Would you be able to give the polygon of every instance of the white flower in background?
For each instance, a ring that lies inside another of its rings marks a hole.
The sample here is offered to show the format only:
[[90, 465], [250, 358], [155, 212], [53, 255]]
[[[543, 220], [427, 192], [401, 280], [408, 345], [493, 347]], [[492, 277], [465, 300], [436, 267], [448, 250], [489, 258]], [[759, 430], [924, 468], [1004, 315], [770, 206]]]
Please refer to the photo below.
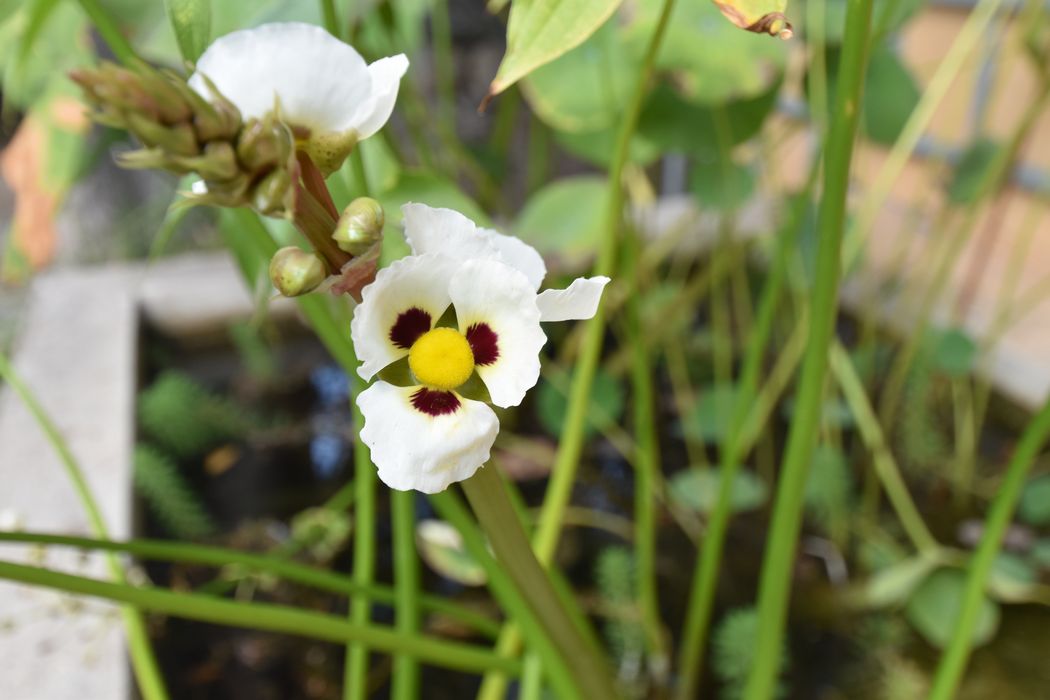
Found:
[[409, 66], [403, 53], [367, 64], [356, 50], [316, 25], [290, 22], [269, 24], [228, 34], [213, 42], [196, 63], [196, 72], [189, 80], [190, 87], [206, 98], [211, 97], [205, 77], [241, 111], [243, 118], [261, 117], [278, 107], [281, 120], [290, 126], [304, 149], [323, 173], [328, 174], [338, 168], [357, 142], [375, 134], [389, 120], [399, 89], [399, 82]]
[[540, 350], [546, 340], [540, 322], [591, 318], [596, 311], [607, 277], [576, 279], [568, 289], [536, 293], [547, 271], [539, 253], [519, 239], [481, 228], [456, 211], [409, 204], [403, 207], [406, 237], [414, 253], [380, 271], [373, 283], [365, 287], [351, 325], [352, 338], [361, 365], [357, 372], [367, 381], [384, 369], [406, 358], [411, 380], [406, 387], [379, 380], [357, 397], [365, 419], [360, 438], [368, 445], [381, 479], [391, 488], [435, 493], [471, 476], [487, 459], [499, 428], [496, 413], [483, 401], [464, 397], [467, 383], [477, 374], [493, 404], [500, 407], [517, 406], [540, 376]]

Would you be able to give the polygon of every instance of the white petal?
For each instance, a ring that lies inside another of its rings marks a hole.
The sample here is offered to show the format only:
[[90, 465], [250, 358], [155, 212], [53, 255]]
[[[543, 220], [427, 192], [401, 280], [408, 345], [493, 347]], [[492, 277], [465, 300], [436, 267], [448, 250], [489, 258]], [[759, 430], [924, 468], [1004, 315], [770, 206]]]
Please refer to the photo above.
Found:
[[289, 124], [306, 127], [321, 133], [343, 133], [354, 127], [353, 121], [362, 104], [367, 103], [373, 92], [369, 67], [356, 50], [316, 25], [290, 22], [269, 24], [228, 34], [213, 42], [196, 63], [196, 72], [189, 81], [191, 87], [205, 97], [210, 97], [202, 75], [207, 76], [223, 94], [237, 106], [245, 117], [261, 117], [273, 109], [276, 97], [280, 104], [282, 118]]
[[483, 236], [487, 237], [500, 253], [500, 258], [503, 262], [520, 271], [527, 277], [535, 290], [539, 288], [546, 274], [546, 268], [543, 258], [537, 250], [517, 237], [503, 234], [491, 229], [479, 229]]
[[421, 387], [398, 387], [379, 381], [358, 396], [357, 401], [365, 420], [359, 436], [370, 449], [373, 463], [377, 465], [379, 478], [391, 488], [435, 493], [443, 490], [453, 483], [468, 478], [489, 459], [490, 449], [498, 432], [498, 420], [491, 408], [481, 402], [459, 398], [460, 406], [452, 413], [431, 417], [412, 406], [411, 397]]
[[536, 290], [546, 274], [545, 262], [536, 250], [516, 237], [505, 235], [493, 230], [481, 228], [465, 216], [453, 210], [440, 208], [432, 208], [422, 204], [412, 203], [401, 206], [404, 217], [406, 239], [414, 253], [438, 252], [464, 260], [477, 258], [498, 260], [523, 273]]
[[495, 259], [501, 254], [489, 238], [479, 234], [477, 226], [463, 214], [447, 208], [433, 208], [419, 203], [410, 203], [402, 206], [406, 240], [414, 254], [438, 253], [462, 260], [477, 258]]
[[471, 327], [477, 324], [486, 324], [497, 336], [498, 357], [492, 363], [476, 366], [477, 372], [487, 387], [493, 403], [502, 407], [514, 406], [520, 403], [528, 390], [538, 382], [540, 370], [539, 352], [547, 339], [540, 326], [540, 314], [536, 302], [536, 295], [529, 280], [520, 272], [497, 261], [476, 259], [465, 262], [457, 271], [449, 286], [450, 295], [456, 311], [460, 331], [466, 334]]
[[362, 302], [355, 308], [351, 326], [351, 335], [357, 356], [362, 363], [357, 373], [367, 381], [386, 366], [408, 354], [408, 348], [398, 346], [391, 338], [391, 331], [400, 315], [413, 308], [420, 309], [429, 315], [431, 328], [450, 305], [449, 282], [459, 263], [443, 256], [435, 255], [405, 257], [379, 271], [374, 282], [362, 289]]
[[408, 69], [409, 61], [403, 53], [399, 55], [378, 60], [368, 66], [371, 82], [371, 94], [368, 100], [362, 104], [353, 120], [353, 127], [358, 134], [359, 139], [367, 138], [377, 132], [389, 119], [398, 95], [400, 80]]
[[604, 287], [611, 280], [607, 277], [600, 276], [591, 278], [576, 278], [568, 288], [561, 290], [546, 290], [538, 295], [536, 302], [541, 314], [541, 321], [546, 322], [589, 319], [596, 313]]

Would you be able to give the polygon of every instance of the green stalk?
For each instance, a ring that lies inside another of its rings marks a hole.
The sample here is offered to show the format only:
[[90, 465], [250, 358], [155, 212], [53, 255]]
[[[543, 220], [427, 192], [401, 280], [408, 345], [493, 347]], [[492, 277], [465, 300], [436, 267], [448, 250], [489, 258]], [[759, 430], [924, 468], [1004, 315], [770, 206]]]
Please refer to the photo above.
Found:
[[[748, 448], [743, 426], [757, 390], [764, 357], [778, 309], [791, 255], [794, 251], [808, 199], [801, 198], [793, 211], [789, 224], [778, 236], [769, 275], [763, 287], [753, 332], [748, 341], [734, 404], [730, 438], [722, 451], [719, 491], [694, 571], [677, 663], [679, 680], [675, 695], [678, 700], [689, 700], [695, 696], [704, 661], [706, 638], [712, 611], [723, 549], [732, 511], [731, 490], [741, 461]], [[811, 192], [818, 171], [815, 163], [811, 169], [806, 192]]]
[[960, 608], [950, 643], [940, 659], [928, 700], [949, 700], [954, 697], [968, 662], [973, 634], [992, 567], [1001, 547], [1003, 538], [1015, 511], [1028, 474], [1036, 457], [1050, 434], [1050, 400], [1027, 426], [1007, 467], [1005, 477], [999, 488], [985, 521], [982, 539], [972, 558]]
[[792, 570], [801, 522], [804, 489], [809, 466], [818, 436], [828, 357], [836, 316], [842, 238], [851, 158], [860, 108], [868, 50], [872, 0], [849, 0], [835, 107], [825, 153], [823, 197], [818, 222], [819, 246], [809, 318], [809, 338], [800, 378], [795, 417], [790, 430], [765, 553], [758, 598], [758, 627], [754, 661], [744, 693], [745, 700], [767, 700], [773, 696], [780, 664]]
[[320, 0], [324, 27], [329, 33], [338, 38], [342, 39], [337, 11], [334, 0]]
[[410, 654], [424, 661], [463, 671], [476, 672], [497, 668], [501, 673], [520, 674], [521, 664], [517, 660], [501, 658], [487, 650], [460, 643], [415, 635], [407, 635], [374, 625], [355, 625], [335, 616], [275, 604], [238, 602], [193, 594], [178, 593], [147, 586], [140, 587], [114, 583], [0, 561], [0, 579], [8, 580], [121, 602], [145, 610], [216, 624], [284, 633], [335, 642], [363, 641], [382, 651]]
[[[281, 556], [246, 553], [238, 550], [178, 542], [136, 539], [124, 542], [73, 536], [20, 532], [0, 532], [0, 542], [25, 543], [53, 546], [65, 546], [88, 550], [100, 550], [126, 553], [138, 558], [153, 561], [177, 562], [219, 567], [236, 566], [255, 572], [272, 575], [287, 581], [330, 592], [346, 595], [365, 595], [378, 602], [389, 604], [397, 603], [396, 593], [388, 587], [378, 584], [361, 586], [341, 574], [291, 561]], [[494, 637], [500, 628], [492, 618], [436, 595], [422, 595], [419, 606], [429, 611], [445, 615], [471, 627], [481, 634]]]
[[[531, 650], [540, 656], [546, 674], [557, 697], [570, 700], [579, 696], [570, 668], [571, 659], [562, 655], [554, 644], [531, 606], [504, 567], [492, 555], [485, 537], [471, 517], [468, 509], [453, 491], [447, 490], [430, 497], [430, 501], [441, 518], [453, 525], [461, 534], [465, 547], [472, 557], [484, 568], [487, 578], [487, 585], [500, 605], [520, 628]], [[506, 683], [507, 675], [494, 670], [495, 677]], [[508, 656], [498, 646], [496, 654], [504, 658]]]
[[[550, 564], [562, 529], [565, 510], [569, 502], [582, 451], [591, 391], [601, 354], [605, 328], [605, 305], [600, 305], [595, 315], [587, 324], [568, 399], [565, 427], [558, 448], [532, 544], [538, 560], [546, 567]], [[661, 14], [648, 45], [633, 93], [619, 129], [608, 178], [609, 190], [603, 228], [605, 232], [593, 274], [610, 276], [614, 271], [619, 252], [619, 233], [623, 215], [623, 196], [622, 179], [632, 137], [635, 131], [655, 62], [674, 4], [674, 0], [663, 0]], [[502, 679], [491, 675], [484, 678], [478, 697], [483, 700], [495, 700], [504, 694], [506, 685]], [[506, 627], [497, 646], [501, 653], [515, 654], [520, 645], [520, 636], [513, 627]]]
[[567, 611], [550, 577], [533, 553], [529, 541], [496, 469], [490, 466], [479, 469], [474, 476], [462, 483], [463, 490], [499, 562], [533, 611], [558, 653], [569, 665], [569, 671], [576, 693], [587, 700], [607, 700], [617, 696], [605, 661], [597, 647], [577, 627], [575, 617]]
[[[390, 490], [394, 554], [394, 581], [396, 597], [396, 629], [407, 635], [419, 634], [420, 602], [419, 598], [420, 578], [419, 562], [415, 545], [415, 492]], [[394, 659], [391, 694], [392, 700], [412, 700], [419, 696], [419, 666], [415, 659], [409, 656], [398, 655]]]
[[906, 484], [887, 444], [883, 432], [860, 379], [847, 352], [836, 338], [831, 348], [830, 363], [832, 371], [849, 407], [857, 422], [857, 426], [865, 445], [872, 454], [875, 471], [880, 480], [892, 506], [913, 545], [920, 554], [939, 550], [940, 546], [926, 525], [908, 491]]
[[[30, 390], [22, 381], [4, 354], [0, 352], [0, 379], [12, 389], [32, 416], [57, 454], [84, 510], [92, 530], [99, 538], [108, 538], [108, 531], [100, 509], [90, 489], [83, 472], [58, 428]], [[150, 643], [148, 630], [142, 614], [132, 606], [122, 606], [121, 611], [127, 637], [128, 650], [139, 689], [145, 700], [167, 700], [168, 696], [160, 669]], [[122, 583], [126, 581], [125, 572], [119, 561], [114, 555], [106, 556], [108, 568], [113, 579]]]
[[657, 476], [661, 466], [654, 412], [653, 368], [648, 346], [649, 339], [644, 334], [641, 316], [641, 288], [638, 262], [641, 247], [637, 232], [630, 231], [626, 254], [625, 275], [634, 291], [629, 297], [626, 306], [627, 342], [631, 349], [631, 366], [633, 425], [637, 440], [634, 461], [635, 470], [634, 505], [635, 537], [634, 548], [637, 573], [636, 592], [654, 668], [665, 668], [667, 664], [663, 630], [660, 614], [656, 568], [657, 537], [655, 497]]

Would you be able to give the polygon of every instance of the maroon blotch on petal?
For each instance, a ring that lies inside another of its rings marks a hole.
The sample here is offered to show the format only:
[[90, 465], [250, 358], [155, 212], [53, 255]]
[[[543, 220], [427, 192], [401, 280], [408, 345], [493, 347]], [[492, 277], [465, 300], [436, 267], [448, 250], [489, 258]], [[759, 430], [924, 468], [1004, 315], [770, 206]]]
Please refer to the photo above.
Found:
[[389, 333], [389, 339], [398, 347], [404, 349], [410, 349], [414, 342], [422, 335], [429, 331], [431, 327], [431, 318], [429, 313], [417, 307], [413, 307], [399, 314]]
[[436, 416], [454, 413], [460, 407], [460, 402], [456, 395], [452, 392], [421, 388], [411, 396], [411, 403], [416, 409], [430, 416]]
[[472, 350], [475, 364], [483, 366], [495, 362], [500, 356], [497, 334], [486, 323], [478, 323], [468, 327], [465, 336]]

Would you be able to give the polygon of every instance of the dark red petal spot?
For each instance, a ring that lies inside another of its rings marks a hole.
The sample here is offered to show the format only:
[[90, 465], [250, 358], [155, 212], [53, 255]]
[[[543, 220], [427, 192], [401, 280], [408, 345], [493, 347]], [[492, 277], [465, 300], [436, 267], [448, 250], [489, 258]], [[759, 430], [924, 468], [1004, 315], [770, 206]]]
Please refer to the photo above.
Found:
[[418, 338], [430, 330], [431, 320], [430, 314], [419, 308], [413, 307], [399, 314], [389, 333], [389, 338], [398, 348], [409, 349]]
[[465, 335], [473, 353], [475, 365], [487, 365], [496, 361], [500, 355], [497, 335], [487, 324], [479, 323], [469, 326]]
[[454, 413], [460, 407], [460, 402], [456, 395], [452, 392], [421, 388], [411, 396], [411, 403], [416, 409], [431, 416], [436, 416]]

